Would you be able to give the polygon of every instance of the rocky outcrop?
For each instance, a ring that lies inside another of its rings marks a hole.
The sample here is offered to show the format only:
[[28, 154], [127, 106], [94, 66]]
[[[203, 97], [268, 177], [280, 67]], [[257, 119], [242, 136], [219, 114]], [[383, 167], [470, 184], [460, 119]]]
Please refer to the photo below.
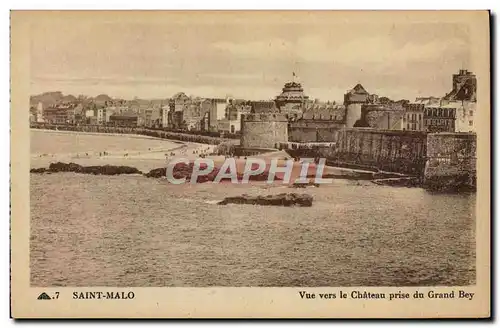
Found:
[[306, 194], [286, 193], [281, 194], [264, 196], [251, 196], [245, 195], [233, 197], [228, 197], [218, 203], [218, 205], [237, 204], [262, 205], [263, 206], [284, 206], [288, 207], [292, 206], [307, 207], [311, 207], [313, 200], [312, 196]]
[[[175, 179], [186, 179], [186, 182], [190, 181], [193, 172], [194, 164], [192, 163], [187, 164], [183, 163], [179, 163], [172, 169], [172, 174]], [[219, 173], [220, 168], [215, 167], [209, 174], [200, 176], [196, 179], [198, 183], [213, 182], [216, 178]], [[158, 178], [166, 177], [166, 168], [157, 168], [152, 170], [145, 174], [143, 174], [147, 177]], [[248, 177], [248, 181], [267, 181], [269, 172], [264, 172], [257, 175], [253, 175]], [[237, 177], [238, 181], [241, 182], [243, 178], [243, 174], [239, 173], [238, 172]], [[202, 163], [199, 168], [203, 169], [206, 168], [206, 164]], [[278, 177], [274, 177], [273, 181], [278, 181], [283, 179]], [[225, 178], [220, 181], [230, 181], [230, 178]]]
[[[327, 179], [334, 179], [357, 180], [375, 180], [379, 179], [400, 178], [406, 178], [409, 176], [403, 174], [387, 172], [380, 171], [376, 172], [364, 171], [346, 171], [336, 174], [323, 174], [322, 178]], [[315, 175], [308, 175], [307, 178], [315, 178]]]
[[477, 190], [476, 183], [476, 178], [475, 174], [471, 173], [466, 173], [461, 175], [435, 176], [431, 179], [425, 179], [423, 186], [426, 190], [440, 192], [471, 192]]
[[29, 170], [32, 173], [46, 173], [67, 172], [71, 172], [87, 174], [102, 175], [109, 175], [132, 174], [141, 174], [143, 173], [134, 167], [105, 165], [103, 166], [84, 166], [74, 163], [68, 163], [58, 162], [56, 163], [51, 163], [48, 168], [38, 168]]
[[46, 168], [32, 168], [34, 169], [30, 169], [30, 173], [44, 173], [51, 172]]
[[319, 184], [314, 182], [314, 180], [309, 180], [309, 181], [304, 183], [296, 182], [290, 185], [291, 188], [305, 188], [309, 186], [319, 187], [321, 185]]
[[147, 177], [159, 178], [167, 176], [166, 175], [166, 168], [162, 167], [163, 168], [157, 168], [152, 170], [147, 173], [143, 174]]
[[401, 178], [397, 178], [377, 179], [372, 181], [374, 184], [381, 185], [399, 187], [421, 187], [422, 185], [421, 178], [415, 177], [399, 177]]

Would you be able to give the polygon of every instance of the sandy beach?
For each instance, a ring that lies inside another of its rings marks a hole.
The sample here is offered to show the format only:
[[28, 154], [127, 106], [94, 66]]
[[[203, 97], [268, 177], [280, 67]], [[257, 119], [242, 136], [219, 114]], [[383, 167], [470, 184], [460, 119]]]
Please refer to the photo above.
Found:
[[[191, 159], [199, 158], [200, 154], [209, 154], [213, 152], [215, 145], [211, 145], [162, 139], [145, 136], [122, 134], [89, 133], [81, 132], [31, 129], [31, 168], [46, 167], [54, 162], [72, 162], [82, 165], [121, 165], [137, 167], [141, 172], [164, 166], [166, 162], [173, 158], [180, 157]], [[56, 142], [56, 137], [65, 142]], [[214, 159], [220, 159], [220, 156], [215, 156]]]

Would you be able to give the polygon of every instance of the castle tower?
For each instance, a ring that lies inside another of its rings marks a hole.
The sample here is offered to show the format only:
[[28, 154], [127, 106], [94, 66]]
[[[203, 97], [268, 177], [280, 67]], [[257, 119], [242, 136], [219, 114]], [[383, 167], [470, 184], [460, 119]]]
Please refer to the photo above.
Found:
[[450, 101], [476, 101], [477, 81], [476, 77], [473, 73], [468, 71], [464, 69], [460, 69], [458, 74], [453, 74], [452, 81], [453, 86], [453, 90], [446, 95], [443, 99]]
[[276, 107], [284, 114], [295, 114], [302, 113], [305, 107], [305, 103], [308, 101], [309, 97], [305, 95], [301, 84], [295, 81], [296, 77], [295, 72], [293, 75], [293, 81], [289, 82], [285, 84], [280, 95], [275, 98]]
[[365, 104], [369, 102], [370, 95], [363, 87], [361, 84], [357, 84], [354, 88], [347, 92], [344, 96], [344, 103], [346, 110], [346, 128], [352, 128], [356, 122], [361, 118], [361, 110], [362, 104]]
[[240, 146], [247, 149], [264, 148], [276, 148], [277, 142], [288, 142], [288, 120], [284, 114], [280, 113], [252, 113], [252, 114], [241, 115], [241, 131]]

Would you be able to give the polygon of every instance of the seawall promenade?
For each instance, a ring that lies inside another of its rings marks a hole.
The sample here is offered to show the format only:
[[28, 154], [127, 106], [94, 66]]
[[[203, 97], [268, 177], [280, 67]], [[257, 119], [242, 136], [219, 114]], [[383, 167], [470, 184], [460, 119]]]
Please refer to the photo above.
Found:
[[239, 140], [232, 138], [215, 137], [211, 136], [178, 132], [168, 131], [163, 130], [134, 127], [119, 127], [95, 125], [63, 125], [40, 123], [31, 123], [29, 128], [37, 129], [80, 132], [93, 133], [120, 134], [139, 135], [157, 138], [205, 144], [216, 145], [223, 143], [227, 143], [238, 144]]

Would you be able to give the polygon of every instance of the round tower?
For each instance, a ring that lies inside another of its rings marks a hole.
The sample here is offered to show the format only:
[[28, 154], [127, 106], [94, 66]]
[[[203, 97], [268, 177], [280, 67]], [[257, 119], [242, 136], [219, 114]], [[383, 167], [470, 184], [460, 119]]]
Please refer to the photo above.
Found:
[[361, 118], [361, 110], [362, 104], [368, 103], [370, 94], [365, 90], [361, 84], [357, 84], [353, 89], [347, 92], [344, 96], [344, 104], [346, 109], [346, 113], [345, 118], [347, 128], [352, 128], [356, 122]]
[[252, 148], [276, 148], [277, 143], [282, 142], [288, 142], [288, 119], [284, 114], [278, 113], [254, 113], [241, 116], [241, 131], [240, 146], [247, 149]]

